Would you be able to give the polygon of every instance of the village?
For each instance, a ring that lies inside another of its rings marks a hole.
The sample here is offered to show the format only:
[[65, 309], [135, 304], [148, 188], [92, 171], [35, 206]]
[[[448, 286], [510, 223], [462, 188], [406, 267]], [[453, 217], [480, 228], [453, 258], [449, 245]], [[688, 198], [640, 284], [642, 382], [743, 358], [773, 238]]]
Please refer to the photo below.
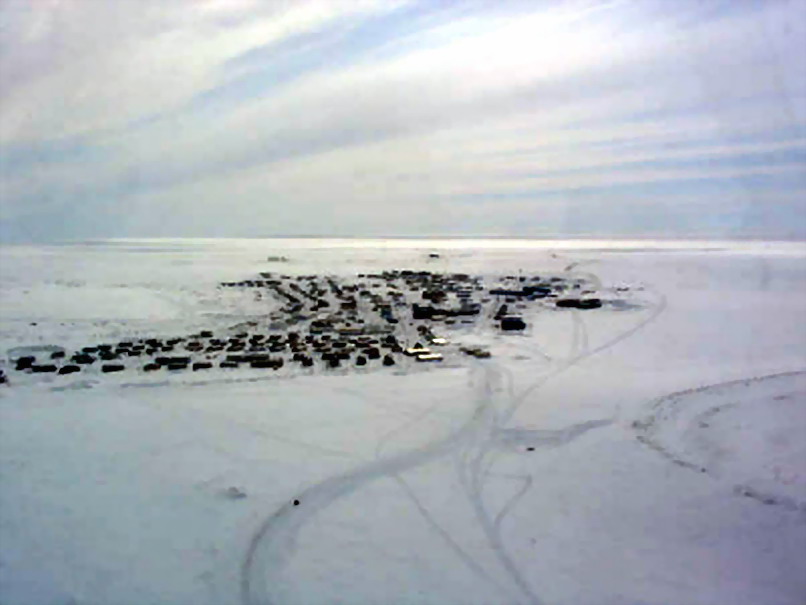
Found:
[[[528, 315], [540, 310], [595, 309], [603, 305], [592, 284], [579, 277], [510, 275], [487, 278], [460, 273], [438, 273], [426, 271], [394, 270], [373, 274], [359, 274], [350, 279], [313, 275], [290, 275], [262, 272], [257, 278], [219, 284], [222, 289], [235, 289], [264, 301], [271, 310], [263, 321], [241, 322], [222, 331], [202, 330], [192, 334], [168, 337], [140, 336], [117, 342], [90, 344], [72, 352], [58, 346], [17, 348], [9, 359], [16, 373], [68, 375], [86, 372], [105, 374], [129, 371], [148, 373], [248, 368], [275, 371], [292, 366], [311, 372], [350, 368], [365, 370], [392, 366], [460, 361], [464, 357], [483, 359], [492, 356], [488, 348], [465, 342], [480, 328], [518, 335], [528, 330]], [[9, 378], [0, 371], [0, 382]]]

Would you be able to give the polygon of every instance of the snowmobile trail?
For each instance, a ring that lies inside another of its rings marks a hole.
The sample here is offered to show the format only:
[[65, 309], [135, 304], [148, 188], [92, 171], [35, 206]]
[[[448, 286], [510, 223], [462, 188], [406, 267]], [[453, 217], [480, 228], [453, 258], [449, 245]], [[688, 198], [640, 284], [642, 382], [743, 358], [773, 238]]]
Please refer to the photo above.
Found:
[[[252, 537], [241, 570], [241, 591], [243, 603], [250, 605], [274, 603], [270, 588], [275, 576], [283, 567], [286, 560], [294, 554], [296, 537], [300, 528], [312, 517], [327, 507], [336, 500], [356, 491], [377, 479], [395, 476], [405, 471], [451, 453], [454, 447], [476, 431], [483, 423], [491, 402], [483, 399], [475, 407], [471, 417], [464, 425], [441, 441], [392, 458], [375, 461], [354, 471], [328, 479], [309, 488], [297, 496], [298, 505], [287, 503], [264, 521]], [[479, 371], [487, 372], [491, 366], [478, 365]]]
[[[475, 362], [471, 367], [471, 383], [475, 392], [470, 418], [445, 438], [414, 450], [368, 463], [353, 471], [329, 478], [303, 491], [264, 520], [251, 536], [240, 570], [240, 592], [243, 605], [266, 605], [277, 603], [282, 571], [295, 553], [298, 533], [307, 522], [335, 502], [380, 479], [387, 478], [400, 482], [402, 473], [444, 457], [453, 456], [459, 480], [489, 547], [511, 585], [505, 587], [486, 569], [469, 557], [432, 517], [405, 482], [400, 486], [432, 529], [476, 575], [506, 593], [507, 601], [540, 605], [544, 602], [509, 555], [501, 536], [501, 525], [506, 516], [531, 487], [533, 480], [525, 476], [522, 489], [497, 514], [488, 510], [483, 498], [483, 490], [494, 461], [491, 452], [504, 444], [511, 447], [514, 442], [524, 442], [541, 447], [561, 447], [595, 429], [610, 425], [613, 419], [590, 421], [555, 431], [524, 431], [506, 426], [516, 411], [546, 382], [594, 355], [615, 345], [638, 332], [661, 314], [665, 307], [663, 296], [635, 324], [602, 343], [591, 347], [581, 316], [574, 315], [574, 340], [569, 356], [520, 391], [515, 390], [511, 371], [493, 361]], [[398, 429], [404, 431], [417, 422], [417, 418]]]

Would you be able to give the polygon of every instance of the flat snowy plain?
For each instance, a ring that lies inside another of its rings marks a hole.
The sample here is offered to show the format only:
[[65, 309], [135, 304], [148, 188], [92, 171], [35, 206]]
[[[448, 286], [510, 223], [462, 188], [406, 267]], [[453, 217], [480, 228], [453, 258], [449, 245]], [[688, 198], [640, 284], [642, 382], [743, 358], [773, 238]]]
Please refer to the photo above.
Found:
[[[347, 603], [538, 603], [548, 605], [804, 605], [806, 596], [806, 245], [791, 243], [397, 240], [121, 240], [56, 246], [7, 246], [0, 249], [0, 334], [9, 384], [0, 385], [0, 603], [6, 605]], [[437, 366], [307, 373], [221, 370], [156, 377], [133, 371], [113, 375], [37, 376], [15, 373], [7, 359], [18, 347], [37, 345], [81, 346], [108, 340], [222, 328], [267, 314], [273, 303], [247, 292], [216, 288], [219, 282], [253, 277], [260, 271], [349, 275], [386, 269], [421, 269], [489, 275], [552, 272], [593, 275], [602, 282], [602, 296], [623, 302], [588, 311], [543, 308], [527, 314], [527, 333], [502, 335], [482, 320], [475, 329], [443, 330], [450, 342], [488, 345], [493, 358]], [[269, 256], [288, 256], [286, 263], [266, 261]]]

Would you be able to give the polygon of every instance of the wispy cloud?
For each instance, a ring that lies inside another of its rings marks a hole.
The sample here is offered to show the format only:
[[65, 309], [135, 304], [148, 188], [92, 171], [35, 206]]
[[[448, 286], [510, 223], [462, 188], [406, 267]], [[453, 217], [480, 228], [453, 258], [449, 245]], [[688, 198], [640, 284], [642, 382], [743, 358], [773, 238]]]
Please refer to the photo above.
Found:
[[668, 2], [475, 2], [385, 1], [264, 3], [250, 0], [191, 2], [70, 0], [33, 2], [9, 0], [0, 6], [0, 206], [0, 236], [10, 239], [145, 235], [258, 235], [308, 233], [566, 233], [631, 234], [667, 226], [669, 235], [762, 235], [770, 237], [806, 237], [806, 34], [799, 2], [732, 3]]

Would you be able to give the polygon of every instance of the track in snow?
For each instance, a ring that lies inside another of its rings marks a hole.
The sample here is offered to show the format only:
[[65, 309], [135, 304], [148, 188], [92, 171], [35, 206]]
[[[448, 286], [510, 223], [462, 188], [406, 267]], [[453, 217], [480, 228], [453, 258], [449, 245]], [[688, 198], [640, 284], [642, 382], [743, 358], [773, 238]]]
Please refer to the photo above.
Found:
[[[776, 442], [788, 439], [801, 441], [805, 413], [795, 408], [806, 400], [806, 369], [754, 377], [703, 386], [672, 393], [654, 401], [644, 416], [632, 423], [638, 441], [655, 451], [674, 464], [730, 483], [735, 494], [753, 499], [766, 505], [772, 505], [806, 514], [806, 480], [802, 466], [795, 461], [776, 457]], [[737, 456], [745, 456], [756, 463], [750, 476], [746, 476], [746, 463], [732, 464]], [[772, 420], [773, 427], [764, 426], [763, 419]], [[728, 437], [714, 432], [719, 429], [728, 431]], [[761, 406], [765, 413], [753, 417]], [[752, 432], [742, 425], [753, 425]]]
[[[564, 360], [551, 359], [550, 370], [518, 392], [512, 382], [512, 375], [506, 368], [491, 360], [475, 362], [471, 369], [471, 381], [474, 386], [475, 400], [470, 418], [445, 438], [412, 451], [373, 461], [354, 470], [322, 481], [297, 495], [296, 502], [289, 502], [266, 517], [251, 537], [241, 565], [240, 588], [243, 605], [268, 605], [277, 602], [275, 590], [280, 584], [286, 563], [296, 554], [297, 535], [309, 520], [335, 502], [382, 478], [394, 480], [435, 532], [460, 559], [481, 578], [491, 583], [504, 593], [508, 602], [521, 602], [538, 605], [543, 603], [536, 588], [510, 557], [501, 536], [501, 523], [532, 486], [531, 476], [521, 477], [522, 487], [497, 514], [490, 511], [483, 498], [484, 487], [495, 461], [494, 451], [503, 443], [510, 446], [521, 443], [534, 447], [560, 447], [590, 431], [610, 424], [614, 419], [591, 421], [556, 431], [530, 431], [507, 426], [515, 412], [526, 403], [534, 401], [534, 395], [544, 383], [588, 358], [615, 345], [639, 331], [661, 314], [665, 307], [665, 298], [661, 296], [635, 325], [603, 343], [591, 347], [580, 311], [573, 310], [574, 329], [569, 353]], [[433, 518], [401, 477], [403, 473], [439, 459], [453, 457], [459, 481], [491, 550], [508, 580], [506, 585], [496, 579], [467, 553]], [[414, 424], [410, 421], [399, 430], [408, 430]]]

